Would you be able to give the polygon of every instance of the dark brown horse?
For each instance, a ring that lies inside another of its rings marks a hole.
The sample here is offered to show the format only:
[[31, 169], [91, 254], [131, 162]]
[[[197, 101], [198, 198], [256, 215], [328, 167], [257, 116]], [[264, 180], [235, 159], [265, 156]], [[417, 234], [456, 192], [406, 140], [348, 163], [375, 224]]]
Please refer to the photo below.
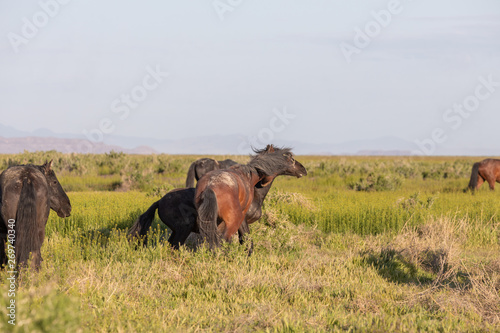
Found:
[[470, 181], [468, 187], [473, 191], [480, 188], [485, 181], [489, 183], [490, 190], [495, 190], [495, 182], [500, 182], [500, 160], [496, 159], [486, 159], [482, 161], [474, 164], [472, 170]]
[[[170, 191], [166, 195], [156, 202], [143, 214], [139, 217], [129, 231], [129, 235], [134, 236], [143, 236], [146, 244], [146, 236], [154, 218], [156, 210], [162, 222], [170, 228], [172, 232], [168, 240], [173, 247], [177, 249], [181, 245], [183, 245], [191, 232], [199, 233], [198, 227], [196, 222], [197, 216], [197, 212], [194, 204], [195, 188], [182, 188]], [[240, 243], [243, 243], [243, 237], [249, 230], [247, 225], [259, 220], [262, 215], [262, 205], [264, 200], [272, 185], [273, 180], [268, 186], [262, 187], [258, 183], [254, 190], [254, 198], [250, 207], [246, 214], [244, 222], [238, 231]], [[288, 151], [269, 145], [264, 150], [256, 150], [255, 153], [262, 154], [272, 151], [280, 151], [284, 153]]]
[[[64, 191], [51, 167], [52, 161], [40, 166], [32, 165], [13, 166], [4, 171], [0, 176], [0, 232], [1, 236], [0, 253], [0, 264], [8, 264], [12, 268], [14, 261], [19, 265], [24, 265], [32, 253], [32, 267], [38, 269], [42, 260], [40, 251], [45, 235], [45, 228], [51, 208], [62, 218], [70, 216], [71, 208], [70, 200]], [[7, 253], [4, 251], [7, 244]]]
[[202, 176], [211, 171], [221, 169], [225, 169], [238, 163], [230, 159], [227, 159], [223, 161], [217, 161], [213, 159], [209, 158], [203, 158], [197, 160], [191, 164], [189, 168], [186, 180], [186, 187], [195, 187], [195, 180], [198, 181]]
[[290, 150], [286, 148], [276, 151], [272, 148], [265, 153], [258, 154], [246, 165], [236, 165], [224, 170], [216, 170], [208, 173], [197, 182], [194, 202], [198, 214], [197, 221], [199, 232], [212, 248], [219, 245], [219, 241], [222, 236], [227, 242], [242, 227], [248, 227], [248, 223], [244, 220], [254, 199], [254, 190], [257, 185], [264, 187], [269, 186], [277, 175], [287, 175], [301, 177], [307, 173], [303, 165], [295, 160]]

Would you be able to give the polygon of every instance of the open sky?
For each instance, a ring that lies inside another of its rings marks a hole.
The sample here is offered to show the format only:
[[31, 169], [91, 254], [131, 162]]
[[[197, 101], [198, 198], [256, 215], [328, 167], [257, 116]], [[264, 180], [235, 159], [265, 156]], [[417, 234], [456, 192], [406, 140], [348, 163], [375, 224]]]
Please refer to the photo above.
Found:
[[[335, 143], [392, 136], [413, 142], [426, 142], [430, 153], [444, 153], [464, 147], [500, 148], [500, 0], [392, 0], [388, 1], [334, 0], [268, 0], [164, 1], [28, 0], [24, 1], [0, 0], [0, 123], [27, 131], [44, 128], [59, 132], [79, 134], [96, 130], [109, 134], [170, 139], [222, 134], [256, 135], [267, 127], [276, 138], [314, 143]], [[283, 119], [276, 116], [277, 111], [289, 114]], [[437, 143], [432, 151], [428, 139]]]

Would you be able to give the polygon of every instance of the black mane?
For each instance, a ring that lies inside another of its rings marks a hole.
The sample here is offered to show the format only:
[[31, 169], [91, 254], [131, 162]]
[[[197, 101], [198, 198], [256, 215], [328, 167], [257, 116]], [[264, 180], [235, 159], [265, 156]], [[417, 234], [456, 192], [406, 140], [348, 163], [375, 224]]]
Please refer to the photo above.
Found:
[[[260, 155], [268, 153], [267, 150], [269, 149], [269, 145], [265, 148], [259, 149], [252, 147], [252, 151], [256, 154], [255, 155], [251, 155], [252, 158], [256, 157], [256, 155]], [[286, 147], [279, 147], [273, 146], [271, 145], [274, 150], [274, 152], [289, 153], [291, 153], [292, 148]]]
[[291, 148], [274, 148], [274, 152], [266, 152], [266, 150], [253, 150], [258, 154], [253, 156], [252, 160], [245, 166], [255, 169], [259, 173], [269, 176], [270, 175], [278, 174], [286, 169], [288, 166], [287, 162], [288, 158], [292, 157]]

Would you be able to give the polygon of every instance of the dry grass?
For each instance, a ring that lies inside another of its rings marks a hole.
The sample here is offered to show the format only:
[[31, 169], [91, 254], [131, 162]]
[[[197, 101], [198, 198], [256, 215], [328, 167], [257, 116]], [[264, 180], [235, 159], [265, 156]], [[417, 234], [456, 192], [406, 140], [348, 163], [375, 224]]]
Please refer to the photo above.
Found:
[[312, 210], [316, 208], [313, 202], [301, 193], [293, 192], [286, 192], [278, 190], [276, 191], [272, 191], [267, 195], [266, 200], [266, 204], [272, 206], [276, 203], [283, 203], [293, 205], [298, 205], [308, 210]]
[[[363, 254], [379, 271], [391, 281], [401, 283], [409, 283], [420, 287], [405, 297], [404, 303], [411, 307], [423, 304], [430, 308], [447, 313], [452, 316], [459, 318], [465, 314], [473, 314], [492, 325], [500, 325], [500, 263], [498, 247], [489, 250], [485, 257], [477, 258], [486, 254], [481, 251], [477, 253], [467, 245], [469, 236], [477, 229], [466, 219], [459, 219], [439, 218], [431, 221], [423, 226], [406, 228], [389, 242], [377, 238], [367, 244], [367, 249]], [[398, 274], [394, 268], [401, 264], [407, 269], [404, 274]]]
[[[474, 196], [457, 191], [468, 183], [471, 159], [456, 162], [453, 158], [421, 158], [406, 163], [404, 158], [322, 157], [300, 158], [308, 168], [308, 176], [301, 179], [282, 177], [276, 181], [265, 203], [263, 219], [251, 226], [250, 240], [254, 242], [254, 254], [248, 258], [247, 248], [233, 241], [212, 253], [203, 247], [193, 251], [198, 241], [175, 252], [165, 242], [166, 229], [158, 226], [158, 217], [153, 224], [156, 234], [151, 235], [151, 246], [136, 248], [127, 241], [126, 232], [135, 219], [160, 195], [170, 188], [183, 186], [187, 167], [198, 156], [125, 156], [113, 154], [104, 156], [58, 156], [63, 186], [74, 184], [73, 190], [116, 189], [112, 185], [130, 179], [126, 186], [143, 192], [69, 192], [73, 207], [72, 216], [63, 220], [52, 214], [47, 225], [47, 236], [42, 251], [45, 260], [39, 273], [23, 275], [17, 297], [20, 322], [14, 328], [0, 320], [0, 332], [60, 332], [81, 330], [85, 332], [143, 332], [157, 331], [180, 332], [302, 332], [306, 331], [397, 332], [500, 332], [499, 312], [500, 262], [500, 225], [497, 220], [499, 192], [479, 191]], [[348, 190], [348, 184], [371, 172], [403, 175], [406, 179], [400, 190], [374, 193]], [[4, 317], [8, 299], [4, 291], [0, 296], [0, 316]], [[5, 289], [6, 273], [0, 274], [0, 287]]]

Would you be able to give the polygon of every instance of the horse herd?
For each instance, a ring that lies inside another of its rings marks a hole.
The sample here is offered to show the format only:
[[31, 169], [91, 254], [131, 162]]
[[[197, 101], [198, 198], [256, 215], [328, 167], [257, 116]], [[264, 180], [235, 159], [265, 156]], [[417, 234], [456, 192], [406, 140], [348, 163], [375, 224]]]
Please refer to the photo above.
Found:
[[[184, 243], [191, 232], [199, 232], [212, 248], [220, 245], [220, 239], [230, 240], [237, 231], [241, 243], [249, 229], [248, 225], [258, 220], [261, 216], [262, 203], [276, 177], [282, 175], [301, 177], [307, 175], [307, 171], [301, 163], [297, 161], [289, 148], [279, 148], [269, 144], [265, 149], [257, 150], [248, 164], [242, 165], [230, 160], [218, 162], [210, 159], [201, 159], [191, 164], [186, 182], [188, 187], [171, 191], [158, 201], [139, 217], [127, 234], [131, 240], [142, 237], [146, 242], [146, 236], [157, 209], [160, 218], [172, 231], [169, 241], [175, 249]], [[45, 235], [45, 228], [51, 208], [62, 218], [70, 216], [71, 210], [71, 202], [54, 174], [51, 161], [41, 165], [26, 165], [9, 167], [0, 176], [0, 265], [25, 265], [31, 256], [31, 267], [38, 269], [42, 260], [40, 251]], [[198, 182], [195, 188], [189, 187], [194, 185], [195, 178]]]
[[[148, 230], [154, 218], [157, 209], [161, 221], [171, 229], [172, 233], [168, 240], [172, 246], [176, 249], [185, 242], [191, 232], [200, 233], [207, 241], [211, 247], [218, 246], [221, 236], [228, 241], [238, 231], [239, 241], [243, 244], [244, 236], [249, 230], [248, 225], [260, 219], [262, 212], [262, 204], [275, 178], [281, 175], [301, 177], [308, 173], [302, 164], [295, 160], [289, 148], [279, 148], [269, 145], [263, 150], [254, 150], [256, 154], [247, 165], [241, 165], [232, 160], [218, 161], [206, 158], [195, 161], [190, 167], [186, 181], [186, 188], [176, 189], [169, 192], [141, 215], [130, 229], [129, 234], [132, 238], [141, 236], [145, 239]], [[195, 178], [198, 182], [194, 189]]]
[[[176, 249], [183, 245], [191, 232], [199, 233], [211, 248], [219, 246], [221, 239], [228, 241], [238, 232], [239, 242], [243, 243], [245, 234], [249, 232], [249, 225], [260, 219], [262, 212], [262, 204], [276, 177], [283, 175], [299, 177], [307, 175], [305, 167], [297, 161], [289, 148], [279, 148], [269, 144], [265, 149], [257, 150], [248, 164], [242, 165], [230, 160], [218, 161], [208, 158], [202, 158], [192, 163], [188, 172], [185, 188], [174, 189], [152, 204], [150, 208], [135, 221], [128, 233], [129, 240], [142, 239], [145, 244], [147, 234], [157, 210], [161, 221], [173, 231], [167, 241]], [[45, 236], [45, 228], [51, 208], [62, 218], [70, 216], [71, 210], [70, 200], [57, 179], [51, 161], [41, 165], [22, 165], [10, 167], [0, 174], [0, 266], [26, 265], [31, 255], [31, 267], [36, 269], [40, 267], [42, 259], [40, 250]], [[500, 160], [486, 159], [473, 165], [469, 186], [472, 191], [478, 189], [486, 181], [493, 191], [496, 182], [500, 182]]]

